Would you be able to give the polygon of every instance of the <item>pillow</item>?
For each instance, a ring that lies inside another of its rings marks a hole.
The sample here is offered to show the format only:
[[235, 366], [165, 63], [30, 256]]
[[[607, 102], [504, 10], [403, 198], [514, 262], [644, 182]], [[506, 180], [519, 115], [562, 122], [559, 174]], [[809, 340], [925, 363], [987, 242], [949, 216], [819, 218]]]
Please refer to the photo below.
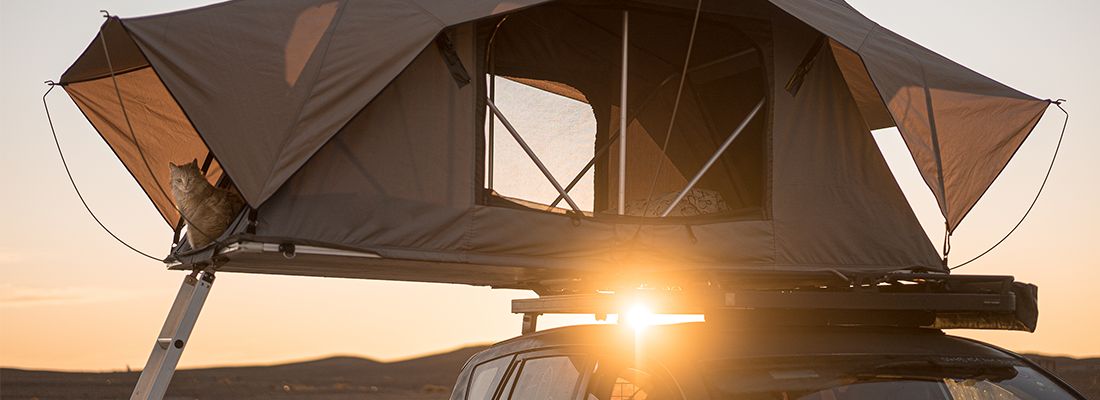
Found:
[[[667, 216], [691, 216], [724, 212], [732, 210], [724, 201], [719, 192], [712, 190], [694, 188], [689, 191], [671, 211]], [[624, 205], [624, 215], [637, 216], [656, 217], [661, 215], [682, 191], [669, 192], [654, 194], [645, 198], [632, 201]]]

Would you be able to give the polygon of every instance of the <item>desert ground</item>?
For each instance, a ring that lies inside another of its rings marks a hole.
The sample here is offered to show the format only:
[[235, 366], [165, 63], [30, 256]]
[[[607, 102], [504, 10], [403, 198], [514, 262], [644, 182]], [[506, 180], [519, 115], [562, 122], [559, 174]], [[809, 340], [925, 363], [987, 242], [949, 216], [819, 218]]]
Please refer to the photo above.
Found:
[[[401, 399], [420, 400], [448, 399], [455, 381], [465, 361], [485, 346], [473, 346], [446, 353], [389, 363], [354, 357], [336, 357], [278, 365], [195, 369], [184, 369], [176, 371], [165, 395], [166, 400], [301, 399], [335, 400], [354, 399], [385, 400]], [[81, 373], [24, 370], [5, 368], [0, 370], [0, 397], [5, 400], [30, 399], [46, 400], [61, 399], [128, 399], [140, 375], [140, 371], [128, 372]]]

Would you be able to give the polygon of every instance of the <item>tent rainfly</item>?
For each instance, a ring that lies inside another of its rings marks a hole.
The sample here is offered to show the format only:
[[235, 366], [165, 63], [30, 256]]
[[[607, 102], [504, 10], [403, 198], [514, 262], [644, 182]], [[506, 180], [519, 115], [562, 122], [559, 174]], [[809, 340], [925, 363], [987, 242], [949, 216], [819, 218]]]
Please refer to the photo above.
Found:
[[[624, 283], [688, 284], [698, 276], [742, 277], [779, 272], [878, 274], [899, 270], [949, 272], [913, 214], [869, 131], [896, 125], [953, 231], [1036, 125], [1051, 101], [1033, 98], [957, 64], [874, 23], [840, 0], [636, 1], [558, 0], [237, 0], [164, 15], [107, 20], [89, 47], [63, 75], [60, 83], [144, 189], [171, 228], [182, 224], [168, 185], [169, 162], [206, 164], [208, 180], [236, 188], [248, 204], [216, 244], [193, 250], [183, 241], [172, 249], [169, 268], [188, 269], [214, 264], [221, 271], [455, 283], [541, 290], [580, 290]], [[580, 131], [557, 128], [566, 107], [592, 122]], [[543, 118], [509, 133], [501, 122], [518, 114]], [[566, 197], [529, 161], [543, 161]], [[542, 195], [524, 188], [545, 183]], [[514, 144], [530, 141], [531, 155]], [[621, 111], [627, 127], [620, 136]]]

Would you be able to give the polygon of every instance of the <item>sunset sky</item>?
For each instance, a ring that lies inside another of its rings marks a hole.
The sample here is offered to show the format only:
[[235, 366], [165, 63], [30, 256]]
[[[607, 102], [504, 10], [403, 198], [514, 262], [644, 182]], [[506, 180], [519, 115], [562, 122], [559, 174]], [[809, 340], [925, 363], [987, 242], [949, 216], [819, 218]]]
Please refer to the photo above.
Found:
[[[0, 367], [88, 371], [137, 369], [143, 367], [184, 275], [126, 249], [96, 224], [75, 194], [59, 158], [42, 105], [45, 80], [57, 80], [93, 38], [103, 20], [101, 8], [125, 18], [167, 12], [212, 3], [198, 0], [106, 0], [32, 1], [0, 0]], [[1017, 351], [1080, 357], [1100, 356], [1100, 221], [1100, 44], [1100, 4], [1092, 0], [1010, 1], [848, 1], [875, 22], [994, 79], [1039, 98], [1064, 98], [1072, 116], [1054, 170], [1037, 204], [1017, 231], [997, 249], [955, 273], [1010, 275], [1039, 286], [1040, 319], [1037, 332], [950, 331]], [[502, 340], [519, 334], [521, 317], [509, 313], [510, 299], [536, 296], [531, 292], [453, 285], [220, 273], [180, 362], [180, 367], [271, 363], [346, 354], [393, 360]], [[126, 170], [60, 87], [46, 98], [71, 172], [89, 205], [103, 223], [132, 246], [159, 257], [167, 253], [173, 233]], [[1000, 177], [962, 223], [952, 239], [951, 266], [982, 253], [1012, 229], [1030, 205], [1050, 163], [1064, 117], [1053, 105]], [[942, 243], [943, 222], [929, 189], [922, 182], [896, 130], [890, 129], [873, 133], [936, 248]], [[539, 327], [594, 321], [590, 316], [543, 316]]]

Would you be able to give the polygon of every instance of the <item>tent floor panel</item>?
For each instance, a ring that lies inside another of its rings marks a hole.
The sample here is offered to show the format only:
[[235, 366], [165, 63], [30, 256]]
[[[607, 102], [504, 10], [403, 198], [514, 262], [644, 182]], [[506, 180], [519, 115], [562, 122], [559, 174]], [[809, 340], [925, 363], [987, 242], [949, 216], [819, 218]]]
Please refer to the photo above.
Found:
[[[483, 265], [384, 258], [374, 253], [301, 245], [288, 249], [274, 243], [236, 242], [217, 252], [213, 259], [217, 271], [225, 272], [363, 279], [462, 284], [500, 288], [529, 289], [527, 282], [571, 281], [585, 274], [580, 271]], [[198, 265], [173, 262], [168, 264], [168, 270], [190, 270]]]

